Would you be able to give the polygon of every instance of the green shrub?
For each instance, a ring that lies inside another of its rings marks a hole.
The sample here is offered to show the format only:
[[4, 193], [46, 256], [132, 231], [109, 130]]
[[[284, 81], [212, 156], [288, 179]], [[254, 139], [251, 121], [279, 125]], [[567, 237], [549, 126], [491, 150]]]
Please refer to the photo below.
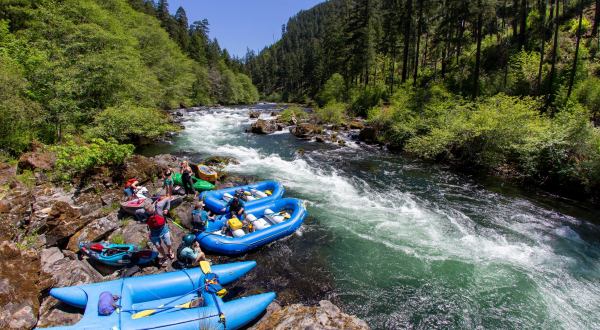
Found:
[[321, 105], [323, 105], [332, 102], [340, 102], [344, 101], [346, 87], [344, 79], [339, 73], [334, 73], [327, 81], [324, 86], [318, 97]]
[[159, 137], [170, 131], [178, 130], [176, 127], [170, 124], [165, 114], [157, 109], [141, 107], [130, 105], [123, 105], [116, 107], [112, 107], [105, 110], [98, 115], [95, 121], [95, 126], [88, 131], [89, 136], [103, 138], [113, 138], [121, 142], [126, 142], [135, 141], [141, 138], [154, 139]]
[[588, 109], [592, 117], [592, 118], [596, 119], [600, 118], [600, 79], [594, 77], [590, 77], [581, 83], [576, 89], [574, 94], [576, 99]]
[[295, 118], [296, 120], [300, 120], [308, 118], [308, 113], [304, 110], [298, 106], [291, 106], [283, 110], [279, 116], [280, 120], [286, 123], [292, 123], [292, 118]]
[[107, 141], [98, 138], [92, 139], [89, 142], [77, 141], [69, 136], [63, 144], [52, 146], [51, 149], [56, 154], [55, 175], [55, 179], [66, 181], [71, 179], [76, 175], [82, 174], [96, 167], [105, 166], [110, 166], [122, 164], [125, 159], [133, 153], [134, 146], [127, 144], [120, 144], [112, 138]]
[[360, 87], [356, 88], [351, 92], [350, 105], [350, 110], [354, 115], [361, 116], [367, 116], [369, 109], [380, 104], [381, 100], [385, 98], [386, 94], [386, 86], [379, 84], [374, 86]]
[[322, 123], [333, 124], [337, 125], [341, 124], [345, 121], [346, 117], [345, 113], [346, 105], [347, 104], [336, 102], [330, 103], [321, 108], [316, 109], [316, 113], [317, 117]]
[[126, 243], [123, 235], [121, 234], [116, 234], [111, 238], [111, 242], [115, 244], [124, 244]]

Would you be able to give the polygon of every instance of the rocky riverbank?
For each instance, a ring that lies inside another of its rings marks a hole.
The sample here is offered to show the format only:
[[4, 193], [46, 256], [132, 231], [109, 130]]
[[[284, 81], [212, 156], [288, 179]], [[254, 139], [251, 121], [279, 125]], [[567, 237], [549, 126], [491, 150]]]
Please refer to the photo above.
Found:
[[[43, 152], [35, 151], [22, 156], [18, 164], [0, 164], [0, 329], [27, 329], [76, 323], [81, 318], [82, 312], [63, 304], [48, 296], [49, 288], [105, 281], [119, 278], [123, 272], [91, 263], [77, 254], [79, 242], [107, 240], [128, 242], [150, 247], [146, 226], [122, 214], [119, 209], [122, 198], [122, 183], [124, 178], [135, 177], [152, 192], [160, 191], [159, 177], [162, 170], [168, 167], [176, 168], [180, 159], [170, 155], [162, 155], [150, 158], [137, 155], [130, 158], [119, 168], [100, 168], [85, 179], [76, 179], [72, 184], [56, 185], [49, 181], [47, 173], [53, 169], [54, 155]], [[329, 302], [324, 301], [317, 306], [306, 306], [295, 304], [282, 307], [274, 303], [270, 310], [254, 327], [258, 329], [284, 329], [308, 326], [315, 329], [364, 329], [369, 327], [364, 322], [345, 314]], [[188, 199], [179, 206], [171, 210], [171, 216], [179, 225], [188, 226], [192, 201]], [[218, 187], [248, 183], [249, 179], [231, 176], [220, 170]], [[135, 276], [173, 270], [171, 265], [162, 268], [152, 265], [127, 274]], [[174, 239], [174, 247], [178, 246], [184, 231], [177, 225], [169, 223]], [[220, 169], [232, 159], [212, 158], [205, 161]], [[214, 263], [227, 262], [227, 258], [210, 256]], [[289, 304], [285, 296], [279, 303]]]

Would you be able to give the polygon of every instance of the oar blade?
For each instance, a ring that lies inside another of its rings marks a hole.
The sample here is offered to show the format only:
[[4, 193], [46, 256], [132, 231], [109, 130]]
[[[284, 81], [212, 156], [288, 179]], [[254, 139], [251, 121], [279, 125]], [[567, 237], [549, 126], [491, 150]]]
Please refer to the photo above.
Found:
[[132, 315], [132, 319], [137, 319], [149, 316], [155, 313], [157, 311], [153, 309], [148, 309], [150, 310], [145, 310], [134, 314]]

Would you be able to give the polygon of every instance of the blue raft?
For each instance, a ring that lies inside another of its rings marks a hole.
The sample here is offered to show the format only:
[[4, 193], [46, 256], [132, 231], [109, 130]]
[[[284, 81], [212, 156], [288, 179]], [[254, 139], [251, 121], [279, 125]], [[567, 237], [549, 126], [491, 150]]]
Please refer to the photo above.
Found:
[[150, 250], [141, 250], [132, 244], [115, 244], [106, 242], [94, 243], [81, 242], [80, 245], [80, 251], [91, 259], [107, 265], [116, 267], [130, 265], [143, 265], [148, 264], [154, 261], [158, 255], [157, 252]]
[[245, 196], [242, 200], [244, 207], [247, 208], [266, 204], [282, 197], [285, 191], [285, 190], [282, 184], [276, 181], [263, 181], [252, 184], [211, 191], [206, 191], [202, 193], [200, 197], [204, 202], [208, 209], [217, 214], [221, 214], [226, 213], [222, 211], [227, 205], [227, 203], [232, 196], [235, 195], [236, 191], [241, 189], [245, 192]]
[[266, 204], [250, 207], [246, 209], [246, 220], [253, 225], [255, 232], [247, 233], [242, 229], [232, 230], [232, 236], [226, 235], [220, 231], [227, 223], [229, 219], [226, 215], [222, 215], [214, 221], [209, 221], [206, 231], [197, 235], [197, 239], [202, 248], [217, 253], [227, 255], [235, 255], [244, 253], [292, 234], [300, 227], [306, 217], [307, 213], [302, 201], [294, 198], [282, 198]]
[[[239, 329], [258, 317], [275, 298], [275, 293], [271, 292], [241, 298], [226, 302], [214, 294], [208, 293], [203, 289], [197, 290], [199, 286], [203, 288], [205, 275], [198, 267], [180, 271], [129, 278], [99, 283], [52, 289], [49, 294], [59, 300], [73, 306], [85, 309], [84, 317], [74, 326], [58, 327], [51, 329], [112, 329], [116, 330], [153, 329], [187, 330], [198, 329]], [[230, 283], [247, 273], [257, 265], [253, 260], [212, 266], [212, 272], [218, 275], [221, 284]], [[118, 303], [122, 307], [108, 316], [99, 316], [98, 311], [99, 294], [106, 291], [122, 297]], [[161, 305], [169, 304], [161, 307], [171, 307], [197, 299], [200, 293], [205, 301], [203, 307], [160, 309]], [[157, 313], [133, 320], [132, 314], [148, 309], [157, 309]], [[219, 316], [221, 312], [224, 316], [224, 324]]]

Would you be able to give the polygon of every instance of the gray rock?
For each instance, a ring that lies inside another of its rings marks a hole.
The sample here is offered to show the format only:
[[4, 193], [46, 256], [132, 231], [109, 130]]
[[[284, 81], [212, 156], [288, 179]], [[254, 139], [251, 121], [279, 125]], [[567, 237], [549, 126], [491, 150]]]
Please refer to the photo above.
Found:
[[325, 330], [342, 329], [355, 329], [357, 330], [370, 329], [368, 325], [363, 321], [354, 316], [343, 313], [339, 308], [329, 301], [321, 300], [318, 306], [304, 306], [300, 304], [296, 304], [277, 309], [277, 306], [273, 306], [271, 313], [267, 312], [263, 318], [255, 325], [249, 329], [258, 330], [262, 330], [273, 329], [277, 330], [290, 329], [321, 329]]
[[67, 247], [69, 250], [75, 252], [79, 250], [79, 243], [84, 242], [94, 242], [105, 238], [120, 225], [119, 221], [115, 213], [112, 213], [107, 216], [97, 219], [91, 222], [72, 236], [69, 240]]
[[82, 317], [81, 311], [75, 308], [65, 304], [51, 297], [46, 297], [42, 303], [40, 309], [40, 314], [37, 326], [39, 328], [73, 325], [79, 321]]
[[254, 123], [253, 123], [250, 129], [250, 132], [258, 134], [269, 134], [273, 133], [278, 130], [278, 126], [276, 121], [274, 120], [269, 120], [259, 119]]

